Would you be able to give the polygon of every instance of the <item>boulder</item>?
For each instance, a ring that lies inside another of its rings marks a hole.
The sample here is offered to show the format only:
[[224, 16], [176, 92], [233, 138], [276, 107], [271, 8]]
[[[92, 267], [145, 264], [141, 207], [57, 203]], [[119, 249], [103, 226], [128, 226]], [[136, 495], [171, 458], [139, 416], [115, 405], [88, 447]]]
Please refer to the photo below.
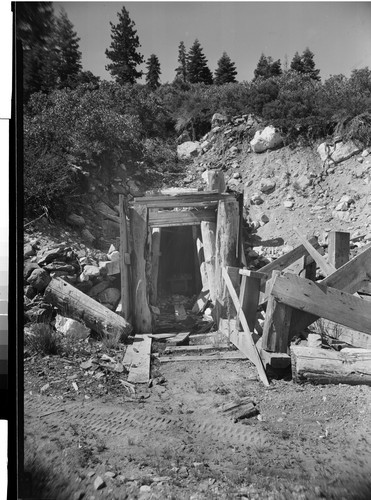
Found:
[[180, 159], [189, 159], [198, 155], [200, 150], [200, 143], [197, 141], [187, 141], [177, 146], [177, 154]]
[[335, 145], [330, 145], [325, 142], [321, 144], [317, 149], [317, 151], [320, 156], [322, 161], [332, 162], [336, 164], [346, 160], [353, 156], [361, 151], [361, 148], [357, 147], [353, 141], [349, 141], [345, 142], [345, 143], [341, 141], [334, 144]]
[[85, 225], [85, 219], [81, 216], [74, 213], [70, 214], [69, 214], [67, 218], [67, 222], [71, 225], [77, 227], [84, 227]]
[[259, 187], [260, 191], [266, 194], [268, 194], [274, 191], [276, 184], [275, 180], [274, 180], [270, 178], [262, 178], [260, 182]]
[[47, 287], [51, 280], [50, 276], [49, 276], [48, 272], [41, 268], [37, 269], [34, 269], [31, 274], [27, 280], [28, 283], [35, 289], [39, 292], [44, 291], [46, 287]]
[[228, 118], [224, 115], [220, 113], [216, 113], [212, 116], [211, 123], [211, 127], [212, 129], [216, 127], [224, 125], [227, 123], [228, 123]]
[[254, 136], [254, 138], [250, 141], [250, 145], [252, 149], [252, 151], [256, 153], [260, 153], [265, 151], [269, 149], [273, 149], [278, 147], [283, 144], [283, 139], [280, 133], [272, 126], [268, 126], [261, 131], [257, 131]]
[[128, 180], [127, 185], [127, 187], [131, 195], [135, 197], [138, 196], [140, 196], [142, 192], [140, 186], [133, 180]]
[[110, 253], [107, 256], [110, 261], [119, 261], [120, 259], [120, 253], [118, 251], [114, 251]]
[[86, 339], [90, 333], [90, 329], [83, 324], [78, 321], [68, 318], [62, 316], [58, 314], [55, 321], [55, 327], [57, 331], [69, 337], [76, 339]]
[[261, 197], [259, 193], [253, 193], [251, 196], [250, 200], [251, 204], [255, 205], [259, 205], [263, 203], [264, 201]]
[[96, 295], [95, 300], [96, 300], [103, 304], [107, 307], [112, 310], [115, 309], [120, 299], [121, 295], [120, 290], [112, 287], [108, 288], [101, 292]]
[[310, 186], [312, 182], [310, 178], [309, 178], [305, 175], [301, 175], [295, 181], [298, 188], [303, 191], [308, 187]]
[[85, 241], [89, 242], [90, 244], [94, 242], [96, 238], [95, 237], [89, 230], [85, 228], [85, 229], [82, 230], [81, 234]]
[[291, 200], [285, 200], [284, 203], [284, 207], [287, 208], [292, 208], [294, 206], [294, 202]]
[[24, 258], [30, 257], [36, 255], [36, 251], [35, 250], [31, 244], [25, 244], [24, 247]]
[[41, 256], [38, 260], [38, 264], [42, 266], [43, 265], [47, 264], [55, 260], [63, 260], [64, 262], [65, 256], [67, 251], [72, 249], [62, 246], [57, 246], [59, 247], [54, 247], [50, 249], [46, 249], [41, 255]]
[[91, 297], [96, 297], [97, 295], [105, 290], [110, 287], [111, 283], [109, 280], [104, 280], [99, 283], [95, 285], [89, 290], [87, 294]]
[[177, 144], [182, 144], [182, 143], [191, 141], [191, 138], [188, 132], [189, 131], [184, 131], [177, 139]]
[[40, 269], [40, 267], [38, 264], [28, 261], [27, 260], [24, 264], [24, 271], [23, 276], [25, 281], [29, 278], [32, 272], [36, 269]]
[[100, 268], [96, 266], [90, 265], [86, 265], [84, 268], [83, 272], [81, 273], [79, 277], [79, 281], [82, 282], [88, 281], [100, 276]]

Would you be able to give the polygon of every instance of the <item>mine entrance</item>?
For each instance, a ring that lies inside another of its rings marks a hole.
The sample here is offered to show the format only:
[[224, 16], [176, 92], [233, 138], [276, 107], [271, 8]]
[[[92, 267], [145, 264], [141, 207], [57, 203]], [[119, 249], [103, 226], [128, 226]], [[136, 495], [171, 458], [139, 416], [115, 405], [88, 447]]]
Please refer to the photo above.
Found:
[[161, 228], [161, 238], [159, 268], [158, 283], [158, 290], [161, 298], [171, 295], [182, 295], [188, 297], [198, 294], [201, 290], [201, 279], [196, 246], [194, 238], [194, 226], [179, 226], [175, 227]]

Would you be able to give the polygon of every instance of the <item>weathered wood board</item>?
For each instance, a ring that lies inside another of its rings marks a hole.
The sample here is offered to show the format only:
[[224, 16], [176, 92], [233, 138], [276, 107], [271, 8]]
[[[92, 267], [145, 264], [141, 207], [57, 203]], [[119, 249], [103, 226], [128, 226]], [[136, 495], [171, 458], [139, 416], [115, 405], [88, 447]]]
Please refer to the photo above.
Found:
[[136, 335], [134, 339], [133, 344], [129, 345], [126, 352], [123, 360], [123, 364], [129, 371], [128, 382], [133, 383], [148, 383], [150, 376], [150, 369], [151, 349], [152, 339], [147, 335]]
[[194, 355], [172, 356], [163, 356], [159, 358], [161, 363], [170, 362], [177, 362], [200, 361], [220, 361], [225, 360], [223, 361], [234, 360], [247, 360], [247, 358], [244, 354], [239, 351], [232, 352], [217, 352], [212, 354], [206, 355]]
[[188, 332], [181, 332], [179, 333], [174, 337], [170, 339], [169, 339], [168, 343], [171, 345], [178, 345], [188, 340], [188, 339], [190, 335], [190, 331], [186, 331]]

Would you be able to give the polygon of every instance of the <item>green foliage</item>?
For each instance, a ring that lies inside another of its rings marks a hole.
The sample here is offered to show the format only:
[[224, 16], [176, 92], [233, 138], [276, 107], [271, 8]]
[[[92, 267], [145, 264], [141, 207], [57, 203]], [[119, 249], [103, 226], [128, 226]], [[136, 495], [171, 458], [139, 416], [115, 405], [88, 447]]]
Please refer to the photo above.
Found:
[[135, 68], [143, 62], [143, 56], [137, 51], [141, 47], [135, 28], [135, 23], [130, 19], [129, 14], [125, 7], [122, 7], [122, 11], [117, 14], [119, 21], [116, 25], [110, 22], [111, 30], [111, 37], [112, 41], [110, 46], [110, 50], [106, 49], [105, 54], [112, 62], [105, 66], [119, 84], [134, 83], [141, 77], [143, 73]]
[[62, 346], [61, 337], [48, 323], [34, 323], [30, 326], [28, 334], [25, 337], [25, 346], [29, 348], [32, 353], [36, 354], [49, 355], [53, 355], [60, 354], [62, 350]]
[[186, 82], [188, 78], [187, 70], [188, 62], [188, 54], [187, 56], [185, 45], [183, 41], [181, 41], [179, 45], [178, 52], [178, 60], [179, 66], [175, 69], [176, 75], [175, 80], [179, 80], [183, 82]]
[[188, 81], [191, 83], [203, 83], [209, 85], [213, 83], [213, 79], [212, 74], [210, 70], [207, 65], [207, 60], [203, 52], [203, 50], [197, 38], [193, 44], [189, 51], [188, 56], [188, 63], [187, 67]]
[[257, 67], [254, 71], [254, 80], [261, 79], [267, 79], [276, 76], [280, 75], [282, 73], [280, 60], [274, 61], [271, 56], [265, 56], [263, 52], [258, 62]]
[[215, 72], [215, 76], [214, 83], [220, 85], [227, 83], [232, 83], [236, 82], [236, 78], [237, 73], [235, 65], [225, 51], [222, 56], [218, 61], [218, 66]]
[[299, 73], [310, 76], [310, 78], [316, 81], [320, 81], [319, 70], [315, 68], [314, 55], [312, 51], [307, 47], [303, 52], [301, 56], [296, 52], [290, 65], [290, 69]]
[[146, 84], [153, 90], [157, 89], [160, 85], [160, 73], [161, 75], [160, 64], [158, 58], [155, 54], [152, 54], [148, 60], [147, 63]]

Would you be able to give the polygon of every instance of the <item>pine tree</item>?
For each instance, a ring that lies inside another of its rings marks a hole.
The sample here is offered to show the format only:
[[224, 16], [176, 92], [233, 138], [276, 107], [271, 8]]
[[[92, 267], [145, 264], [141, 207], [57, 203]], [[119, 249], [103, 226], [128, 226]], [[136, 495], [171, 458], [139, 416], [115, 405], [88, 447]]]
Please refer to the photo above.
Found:
[[308, 47], [304, 50], [304, 51], [302, 55], [302, 63], [303, 65], [304, 73], [309, 75], [313, 80], [320, 81], [321, 78], [320, 78], [319, 74], [320, 70], [316, 69], [315, 68], [314, 56], [313, 51], [312, 53]]
[[213, 84], [213, 79], [212, 74], [210, 70], [207, 65], [207, 61], [202, 48], [197, 38], [194, 43], [190, 49], [188, 55], [188, 63], [187, 67], [188, 77], [188, 81], [191, 83], [198, 83]]
[[160, 63], [157, 56], [154, 54], [152, 54], [147, 61], [146, 66], [147, 70], [146, 77], [146, 82], [149, 87], [153, 90], [157, 89], [160, 85], [160, 79], [159, 77], [161, 73], [160, 67]]
[[315, 68], [314, 56], [313, 51], [312, 53], [308, 47], [303, 52], [301, 56], [296, 52], [290, 65], [290, 69], [298, 72], [304, 74], [309, 75], [312, 80], [320, 81], [319, 70]]
[[178, 61], [179, 65], [175, 70], [176, 73], [175, 80], [179, 79], [184, 82], [188, 81], [187, 80], [187, 69], [188, 59], [184, 42], [182, 41], [181, 41], [178, 48]]
[[121, 11], [117, 14], [120, 22], [116, 25], [110, 22], [111, 30], [111, 37], [112, 41], [110, 47], [111, 50], [106, 49], [105, 54], [112, 62], [106, 66], [106, 70], [110, 72], [115, 78], [118, 83], [123, 84], [128, 83], [133, 84], [136, 80], [142, 76], [143, 72], [135, 68], [143, 62], [143, 56], [138, 52], [138, 48], [141, 46], [135, 28], [135, 23], [130, 19], [128, 11], [123, 7]]
[[279, 76], [282, 72], [280, 59], [274, 62], [272, 56], [266, 56], [262, 53], [257, 65], [257, 67], [254, 72], [254, 80], [260, 78], [267, 79], [274, 76]]
[[44, 84], [44, 70], [49, 56], [48, 52], [50, 35], [53, 31], [54, 25], [54, 10], [51, 2], [15, 2], [14, 7], [16, 34], [16, 38], [21, 41], [23, 52], [23, 80], [24, 100], [27, 101], [32, 93], [40, 91]]
[[215, 72], [215, 76], [214, 83], [220, 85], [227, 83], [236, 82], [236, 78], [237, 73], [235, 65], [225, 51], [222, 56], [218, 62], [218, 66]]
[[59, 16], [56, 19], [54, 33], [51, 39], [52, 46], [50, 52], [51, 59], [49, 67], [46, 68], [46, 72], [52, 74], [56, 81], [56, 87], [61, 88], [72, 85], [75, 80], [82, 69], [81, 62], [81, 53], [79, 50], [79, 43], [80, 39], [74, 30], [71, 22], [68, 18], [67, 13], [62, 9]]

